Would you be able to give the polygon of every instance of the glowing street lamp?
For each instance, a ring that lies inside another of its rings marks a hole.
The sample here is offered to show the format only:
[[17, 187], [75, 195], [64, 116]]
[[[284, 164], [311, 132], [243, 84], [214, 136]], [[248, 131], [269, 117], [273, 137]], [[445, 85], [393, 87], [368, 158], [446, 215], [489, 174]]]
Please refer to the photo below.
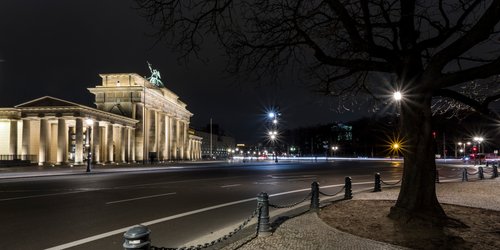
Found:
[[394, 91], [393, 97], [396, 101], [400, 101], [402, 98], [402, 93], [400, 91], [396, 91], [395, 93]]
[[331, 148], [333, 152], [333, 155], [335, 158], [336, 152], [338, 150], [338, 146], [332, 146], [332, 148]]
[[[484, 153], [484, 147], [482, 151], [481, 150], [481, 143], [483, 142], [484, 138], [482, 137], [475, 137], [474, 136], [473, 141], [477, 142], [478, 146], [478, 148], [477, 152], [480, 153], [478, 152]], [[479, 158], [479, 164], [481, 164], [481, 159], [479, 155], [477, 154], [476, 153], [475, 158]]]
[[277, 131], [269, 131], [270, 140], [273, 142], [277, 139]]
[[483, 153], [484, 153], [484, 147], [482, 151], [481, 150], [481, 143], [483, 142], [484, 138], [482, 137], [474, 137], [473, 140], [478, 143], [479, 150], [477, 151]]

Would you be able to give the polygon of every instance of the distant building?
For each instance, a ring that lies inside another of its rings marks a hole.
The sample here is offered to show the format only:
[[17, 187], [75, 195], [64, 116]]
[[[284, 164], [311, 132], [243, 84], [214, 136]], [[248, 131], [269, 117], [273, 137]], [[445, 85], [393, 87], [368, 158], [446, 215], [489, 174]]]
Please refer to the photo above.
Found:
[[207, 125], [207, 127], [201, 131], [196, 131], [196, 135], [201, 136], [203, 143], [201, 147], [201, 152], [202, 158], [207, 159], [213, 158], [218, 159], [223, 159], [227, 158], [230, 154], [229, 150], [234, 150], [236, 145], [235, 138], [230, 136], [225, 135], [223, 131], [220, 129], [218, 124], [212, 124], [212, 133], [210, 133], [210, 125]]
[[[88, 90], [95, 95], [97, 109], [56, 98], [47, 96], [23, 103], [11, 108], [0, 108], [0, 160], [27, 159], [36, 162], [40, 165], [53, 164], [82, 164], [87, 154], [86, 140], [89, 133], [92, 160], [97, 163], [129, 162], [157, 160], [195, 160], [201, 158], [201, 137], [188, 132], [190, 118], [193, 114], [186, 109], [186, 104], [179, 100], [177, 95], [164, 87], [153, 85], [146, 79], [134, 73], [124, 74], [101, 74], [102, 84]], [[93, 121], [88, 125], [86, 121]]]

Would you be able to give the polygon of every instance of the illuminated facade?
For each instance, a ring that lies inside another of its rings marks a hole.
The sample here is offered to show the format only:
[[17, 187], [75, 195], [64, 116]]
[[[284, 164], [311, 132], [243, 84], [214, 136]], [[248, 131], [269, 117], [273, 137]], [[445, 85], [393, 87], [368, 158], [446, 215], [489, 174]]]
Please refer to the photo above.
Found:
[[[174, 93], [164, 87], [158, 87], [139, 75], [127, 73], [128, 74], [101, 74], [102, 84], [88, 90], [95, 95], [96, 109], [48, 96], [40, 98], [18, 105], [13, 108], [0, 108], [0, 156], [15, 159], [34, 159], [39, 165], [54, 164], [82, 164], [89, 152], [85, 146], [86, 136], [90, 134], [90, 147], [93, 162], [100, 163], [184, 160], [196, 160], [201, 158], [201, 137], [189, 132], [189, 120], [192, 115]], [[92, 125], [87, 125], [86, 120], [93, 120]]]

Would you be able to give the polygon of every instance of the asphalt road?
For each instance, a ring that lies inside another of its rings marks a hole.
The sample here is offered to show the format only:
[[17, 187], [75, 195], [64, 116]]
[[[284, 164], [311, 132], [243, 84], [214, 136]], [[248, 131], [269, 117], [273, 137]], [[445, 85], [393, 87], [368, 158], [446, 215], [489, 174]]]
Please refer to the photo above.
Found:
[[[343, 186], [345, 176], [352, 176], [353, 190], [372, 187], [373, 184], [359, 184], [373, 181], [373, 173], [380, 172], [383, 180], [390, 182], [400, 180], [402, 172], [402, 163], [391, 161], [346, 160], [329, 162], [280, 162], [226, 163], [206, 165], [200, 164], [190, 167], [128, 172], [105, 173], [84, 175], [51, 176], [0, 180], [0, 249], [122, 249], [123, 235], [127, 228], [139, 224], [146, 224], [152, 231], [152, 241], [154, 246], [177, 247], [193, 240], [242, 221], [252, 213], [256, 206], [256, 197], [261, 191], [270, 194], [272, 203], [285, 204], [300, 200], [308, 194], [311, 183], [317, 180], [323, 188], [321, 192], [334, 193]], [[453, 169], [447, 167], [442, 174], [454, 175]]]

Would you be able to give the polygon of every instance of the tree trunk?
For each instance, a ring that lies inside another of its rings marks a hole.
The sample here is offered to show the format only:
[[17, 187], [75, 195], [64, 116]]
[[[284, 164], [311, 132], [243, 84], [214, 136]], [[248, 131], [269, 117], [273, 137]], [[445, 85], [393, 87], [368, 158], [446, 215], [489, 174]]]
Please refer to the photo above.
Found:
[[[403, 99], [400, 106], [401, 117], [400, 122], [401, 131], [404, 142], [403, 154], [404, 156], [404, 167], [402, 184], [398, 199], [394, 207], [392, 207], [390, 212], [389, 217], [404, 223], [413, 222], [423, 222], [430, 223], [434, 225], [441, 225], [447, 220], [447, 216], [439, 203], [437, 199], [435, 187], [436, 173], [435, 155], [431, 127], [431, 103], [432, 95], [429, 91], [412, 89], [409, 93], [405, 94], [408, 98]], [[412, 86], [419, 86], [415, 84]]]

